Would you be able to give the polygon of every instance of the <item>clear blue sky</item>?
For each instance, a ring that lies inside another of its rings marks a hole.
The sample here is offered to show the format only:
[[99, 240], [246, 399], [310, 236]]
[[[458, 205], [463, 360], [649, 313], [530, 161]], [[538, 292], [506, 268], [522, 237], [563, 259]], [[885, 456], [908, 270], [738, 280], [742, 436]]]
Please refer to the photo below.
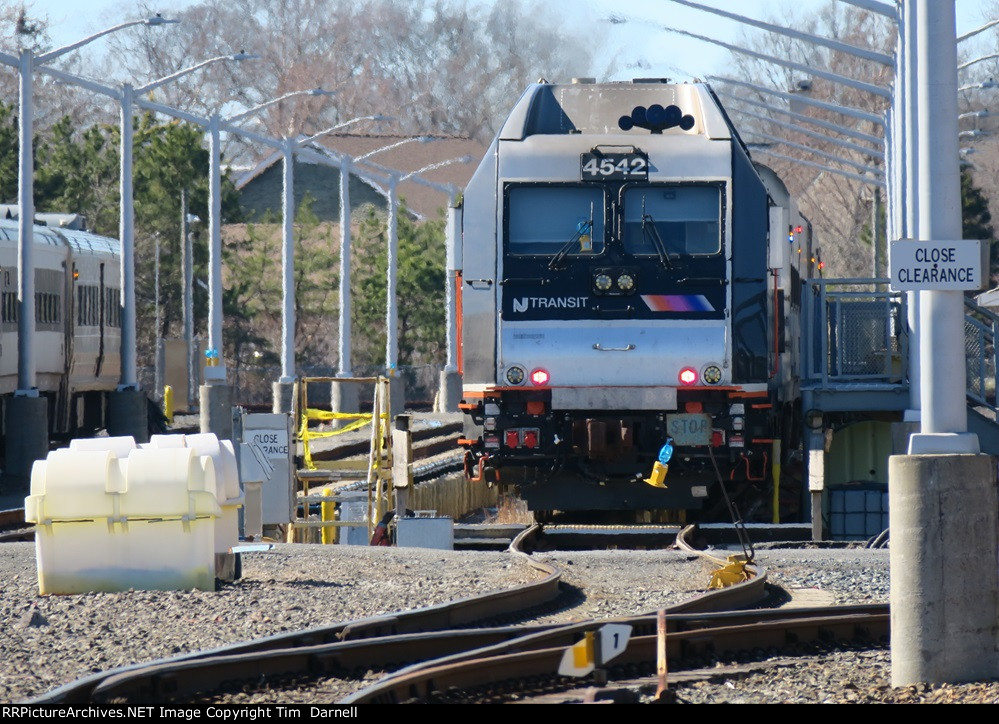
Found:
[[[737, 44], [743, 27], [732, 21], [663, 0], [633, 0], [624, 4], [618, 0], [546, 0], [545, 7], [557, 9], [564, 4], [567, 18], [574, 18], [583, 34], [590, 37], [598, 51], [598, 74], [610, 67], [615, 68], [612, 78], [659, 77], [683, 78], [682, 71], [699, 76], [726, 71], [728, 51], [712, 45], [664, 33], [656, 28], [665, 24]], [[51, 24], [50, 33], [56, 46], [63, 45], [122, 20], [133, 18], [127, 11], [130, 4], [121, 0], [26, 0], [34, 16], [47, 16]], [[801, 17], [824, 6], [828, 0], [699, 0], [704, 4], [725, 9], [758, 19]], [[981, 0], [957, 0], [958, 34], [980, 27], [984, 21]], [[193, 0], [170, 0], [162, 4], [161, 12], [168, 17], [170, 10], [192, 4]], [[634, 19], [625, 24], [614, 25], [605, 20], [612, 14]], [[482, 0], [486, 2], [503, 2], [503, 0]]]

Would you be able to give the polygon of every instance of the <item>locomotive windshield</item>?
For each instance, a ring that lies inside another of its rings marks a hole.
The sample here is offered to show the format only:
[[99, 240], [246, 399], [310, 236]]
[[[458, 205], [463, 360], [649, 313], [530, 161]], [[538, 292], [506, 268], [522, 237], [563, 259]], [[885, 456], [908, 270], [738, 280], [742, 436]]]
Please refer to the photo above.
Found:
[[[721, 250], [721, 190], [716, 186], [688, 186], [647, 186], [626, 188], [623, 197], [623, 244], [626, 252], [636, 255], [660, 255], [656, 242], [661, 240], [665, 253], [672, 255], [713, 255]], [[652, 232], [650, 224], [659, 235]]]
[[605, 231], [605, 203], [603, 190], [590, 186], [518, 186], [510, 188], [508, 204], [508, 234], [509, 252], [516, 255], [597, 254], [603, 251]]

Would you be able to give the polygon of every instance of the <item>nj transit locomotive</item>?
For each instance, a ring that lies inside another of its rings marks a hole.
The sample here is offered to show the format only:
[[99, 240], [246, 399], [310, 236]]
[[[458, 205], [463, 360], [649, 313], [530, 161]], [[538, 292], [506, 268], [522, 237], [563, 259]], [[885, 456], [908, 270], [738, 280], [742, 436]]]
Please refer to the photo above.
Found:
[[[33, 230], [35, 249], [35, 337], [36, 383], [39, 391], [49, 402], [49, 423], [53, 434], [91, 434], [105, 425], [108, 394], [115, 390], [120, 377], [120, 323], [121, 313], [119, 245], [116, 240], [77, 230], [36, 225]], [[0, 219], [0, 404], [17, 390], [18, 342], [18, 222]]]
[[[517, 487], [532, 510], [699, 509], [716, 493], [718, 478], [769, 482], [772, 467], [797, 431], [798, 401], [796, 358], [801, 282], [812, 264], [811, 231], [773, 171], [754, 162], [709, 85], [637, 81], [626, 83], [534, 84], [520, 99], [465, 190], [460, 239], [453, 250], [457, 275], [465, 424], [466, 473], [470, 478]], [[670, 439], [675, 450], [664, 490], [644, 484], [664, 443]]]

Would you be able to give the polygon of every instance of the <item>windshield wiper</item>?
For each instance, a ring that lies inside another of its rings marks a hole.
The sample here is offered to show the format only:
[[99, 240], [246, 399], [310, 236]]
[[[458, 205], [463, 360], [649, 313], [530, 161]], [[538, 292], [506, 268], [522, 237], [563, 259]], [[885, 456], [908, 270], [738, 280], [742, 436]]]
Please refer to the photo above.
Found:
[[[576, 231], [572, 237], [563, 245], [551, 260], [548, 265], [549, 270], [558, 270], [562, 268], [562, 263], [575, 244], [579, 243], [581, 237], [587, 234], [592, 234], [593, 224], [593, 204], [591, 203], [589, 220], [578, 223]], [[580, 243], [580, 251], [583, 249]]]
[[655, 248], [661, 262], [665, 269], [670, 270], [675, 269], [675, 266], [670, 259], [664, 243], [656, 226], [656, 222], [652, 215], [643, 213], [642, 222], [642, 229], [645, 240], [651, 242]]

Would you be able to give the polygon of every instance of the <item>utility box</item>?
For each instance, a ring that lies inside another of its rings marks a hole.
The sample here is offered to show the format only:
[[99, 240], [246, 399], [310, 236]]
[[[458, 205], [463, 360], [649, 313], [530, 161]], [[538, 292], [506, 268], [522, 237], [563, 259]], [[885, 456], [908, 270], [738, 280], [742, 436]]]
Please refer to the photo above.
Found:
[[242, 422], [241, 469], [254, 469], [253, 477], [262, 477], [260, 497], [261, 521], [264, 526], [287, 525], [292, 521], [294, 512], [294, 447], [293, 422], [290, 414], [259, 413], [243, 415]]
[[447, 550], [453, 550], [454, 546], [453, 525], [453, 519], [449, 517], [409, 517], [397, 520], [397, 538], [396, 543], [398, 547], [414, 547]]

